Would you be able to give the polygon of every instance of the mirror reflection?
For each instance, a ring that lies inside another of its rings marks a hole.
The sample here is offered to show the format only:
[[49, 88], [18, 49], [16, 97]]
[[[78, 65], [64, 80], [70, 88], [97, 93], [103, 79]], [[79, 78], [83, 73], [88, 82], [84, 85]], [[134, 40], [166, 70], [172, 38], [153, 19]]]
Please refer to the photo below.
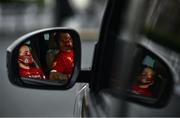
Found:
[[163, 85], [165, 84], [167, 78], [165, 73], [167, 72], [164, 65], [156, 58], [149, 55], [145, 55], [143, 59], [140, 67], [137, 72], [136, 77], [133, 82], [132, 84], [131, 91], [134, 94], [143, 96], [148, 97], [156, 97], [156, 98], [161, 95], [161, 89], [163, 89]]
[[73, 70], [74, 64], [74, 57], [73, 46], [72, 39], [69, 33], [57, 33], [55, 37], [55, 41], [56, 41], [59, 48], [58, 52], [56, 56], [53, 60], [53, 61], [49, 77], [50, 80], [60, 80], [64, 81], [64, 80], [66, 81], [67, 79], [71, 74]]
[[18, 59], [19, 69], [19, 73], [20, 77], [25, 78], [34, 78], [45, 79], [45, 77], [42, 71], [39, 67], [35, 62], [32, 56], [32, 54], [28, 45], [24, 44], [19, 48]]
[[38, 79], [46, 81], [51, 81], [63, 83], [67, 83], [70, 78], [74, 68], [74, 55], [73, 42], [73, 38], [70, 33], [66, 32], [61, 32], [57, 31], [59, 32], [48, 32], [41, 34], [36, 35], [32, 37], [27, 41], [21, 45], [19, 47], [18, 55], [19, 75], [21, 78], [25, 78]]

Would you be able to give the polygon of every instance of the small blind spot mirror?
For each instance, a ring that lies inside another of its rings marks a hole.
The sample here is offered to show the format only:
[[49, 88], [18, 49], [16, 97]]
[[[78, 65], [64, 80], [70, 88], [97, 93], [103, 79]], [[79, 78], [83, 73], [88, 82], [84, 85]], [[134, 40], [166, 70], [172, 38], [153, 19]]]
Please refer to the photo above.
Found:
[[[41, 88], [51, 87], [60, 89], [64, 89], [68, 88], [74, 84], [76, 79], [79, 72], [80, 64], [80, 43], [79, 36], [74, 30], [68, 29], [58, 29], [45, 29], [42, 31], [38, 31], [29, 35], [27, 35], [17, 40], [20, 42], [13, 44], [8, 48], [8, 52], [7, 56], [9, 56], [7, 64], [8, 66], [9, 77], [12, 83], [18, 85], [22, 85], [26, 87], [30, 84], [30, 87]], [[16, 66], [12, 66], [13, 62]]]
[[133, 65], [130, 72], [131, 72], [130, 76], [127, 76], [130, 78], [122, 79], [124, 78], [119, 78], [118, 74], [122, 74], [120, 73], [113, 73], [111, 78], [110, 79], [110, 84], [109, 88], [113, 90], [112, 94], [133, 102], [152, 107], [161, 108], [167, 105], [168, 100], [171, 95], [173, 84], [173, 79], [172, 72], [170, 69], [170, 67], [162, 57], [155, 53], [142, 46], [138, 45], [136, 45], [131, 53], [131, 56], [129, 57], [132, 61], [132, 65]]

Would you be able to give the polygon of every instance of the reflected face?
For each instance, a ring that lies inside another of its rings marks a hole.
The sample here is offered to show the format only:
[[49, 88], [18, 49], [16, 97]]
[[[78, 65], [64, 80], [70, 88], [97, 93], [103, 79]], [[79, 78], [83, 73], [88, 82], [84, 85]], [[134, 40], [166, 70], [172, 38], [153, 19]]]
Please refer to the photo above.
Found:
[[150, 68], [145, 68], [141, 74], [140, 75], [138, 79], [138, 81], [139, 83], [144, 85], [149, 84], [153, 82], [153, 75], [154, 73], [152, 69]]
[[60, 43], [59, 41], [61, 50], [65, 51], [72, 50], [73, 46], [72, 41], [72, 39], [69, 33], [60, 33]]
[[27, 66], [32, 64], [33, 62], [32, 55], [28, 46], [24, 45], [22, 46], [21, 46], [19, 50], [19, 55], [18, 60], [21, 64], [22, 63]]
[[30, 55], [31, 53], [28, 46], [25, 45], [23, 46], [19, 49], [19, 56], [26, 55]]

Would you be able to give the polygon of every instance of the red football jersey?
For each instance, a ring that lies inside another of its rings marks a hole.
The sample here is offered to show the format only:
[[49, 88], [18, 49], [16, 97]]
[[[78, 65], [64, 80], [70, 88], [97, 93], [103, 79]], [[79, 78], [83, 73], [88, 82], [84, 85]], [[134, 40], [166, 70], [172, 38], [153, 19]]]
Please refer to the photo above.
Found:
[[138, 94], [149, 97], [152, 97], [153, 95], [149, 88], [141, 88], [137, 85], [133, 85], [132, 90], [133, 93]]
[[73, 72], [74, 62], [74, 54], [73, 50], [67, 52], [65, 51], [60, 51], [57, 55], [57, 56], [54, 61], [53, 64], [52, 70], [56, 72], [59, 72], [65, 74], [71, 74]]
[[27, 69], [19, 68], [19, 74], [21, 77], [30, 78], [34, 78], [45, 79], [45, 77], [43, 73], [40, 68], [34, 67], [29, 68], [31, 69]]

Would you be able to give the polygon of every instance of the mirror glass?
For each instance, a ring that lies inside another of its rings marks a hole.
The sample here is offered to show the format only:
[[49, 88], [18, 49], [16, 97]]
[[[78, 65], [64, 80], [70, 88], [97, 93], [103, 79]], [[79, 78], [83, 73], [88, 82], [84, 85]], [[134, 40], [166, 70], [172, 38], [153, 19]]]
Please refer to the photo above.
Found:
[[148, 97], [158, 97], [158, 94], [160, 94], [160, 91], [163, 86], [163, 82], [167, 81], [166, 80], [165, 71], [162, 70], [165, 70], [164, 66], [162, 64], [158, 59], [151, 56], [147, 54], [148, 55], [144, 55], [144, 56], [141, 63], [140, 67], [136, 68], [138, 69], [136, 73], [135, 77], [132, 84], [131, 91], [134, 94], [143, 96]]
[[[123, 68], [119, 68], [118, 67], [123, 64], [118, 62], [119, 59], [117, 55], [115, 56], [115, 60], [113, 64], [113, 68], [117, 68], [112, 71], [110, 71], [111, 77], [109, 81], [109, 89], [113, 95], [118, 96], [121, 98], [125, 98], [126, 100], [133, 101], [137, 103], [140, 103], [156, 107], [159, 107], [164, 106], [170, 95], [172, 88], [173, 84], [172, 73], [169, 66], [165, 62], [162, 57], [161, 57], [156, 53], [151, 51], [147, 48], [141, 45], [135, 45], [131, 51], [130, 55], [128, 55], [130, 53], [125, 53], [129, 57], [124, 62]], [[126, 71], [130, 72], [125, 76], [124, 72], [128, 72]], [[126, 61], [129, 60], [131, 61]]]
[[145, 104], [149, 104], [161, 107], [161, 106], [165, 105], [166, 101], [167, 101], [170, 94], [170, 92], [172, 89], [173, 80], [171, 79], [172, 77], [171, 73], [168, 66], [167, 65], [164, 61], [155, 54], [144, 48], [140, 46], [135, 51], [136, 55], [134, 58], [134, 60], [136, 60], [134, 68], [134, 73], [132, 78], [131, 81], [130, 87], [128, 87], [128, 94], [131, 99], [136, 101], [141, 102]]
[[61, 84], [66, 84], [71, 77], [72, 74], [74, 69], [74, 57], [73, 40], [73, 36], [69, 33], [71, 32], [50, 31], [52, 32], [45, 32], [35, 35], [24, 42], [18, 47], [18, 55], [17, 57], [19, 77], [24, 80], [28, 79], [39, 80], [54, 82], [63, 83]]

